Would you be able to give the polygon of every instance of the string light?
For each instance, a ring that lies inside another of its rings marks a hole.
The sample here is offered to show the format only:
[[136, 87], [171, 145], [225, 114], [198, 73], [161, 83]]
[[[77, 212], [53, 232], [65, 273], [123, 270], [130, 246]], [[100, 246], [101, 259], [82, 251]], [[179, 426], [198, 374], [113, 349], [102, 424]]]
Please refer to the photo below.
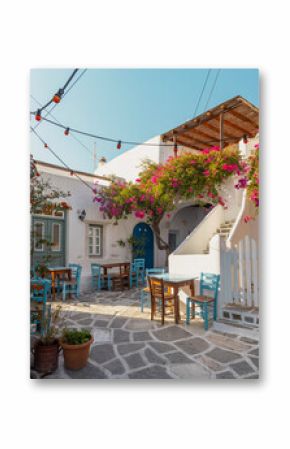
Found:
[[[70, 133], [75, 133], [90, 137], [104, 141], [116, 143], [117, 145], [116, 149], [121, 149], [121, 145], [124, 144], [137, 146], [141, 145], [151, 147], [174, 147], [174, 143], [162, 143], [142, 142], [119, 140], [86, 132], [70, 127], [69, 129]], [[61, 128], [66, 130], [68, 127], [59, 122], [54, 121], [49, 119], [45, 117], [42, 117], [42, 120], [53, 125]], [[219, 142], [219, 139], [214, 139], [203, 143], [206, 145], [213, 145]], [[235, 138], [224, 138], [224, 142], [230, 142], [237, 139]], [[31, 112], [32, 115], [35, 115], [35, 112]]]
[[61, 100], [62, 97], [64, 93], [64, 90], [63, 89], [59, 89], [57, 93], [55, 94], [53, 98], [53, 102], [58, 104]]
[[35, 115], [35, 119], [36, 121], [40, 121], [42, 117], [41, 116], [41, 111], [42, 110], [38, 109]]
[[243, 137], [243, 143], [246, 144], [248, 143], [248, 139], [246, 134], [244, 134]]
[[64, 135], [68, 136], [69, 134], [69, 128], [66, 128], [64, 132]]
[[[80, 181], [88, 188], [94, 193], [94, 189], [83, 179], [68, 166], [58, 155], [50, 146], [47, 146], [47, 148], [62, 165], [69, 171], [71, 176], [75, 176]], [[33, 127], [30, 127], [31, 130], [42, 143], [44, 146], [45, 142], [41, 136], [37, 133]], [[38, 175], [35, 176], [40, 176], [40, 174]], [[104, 178], [107, 179], [109, 178]]]
[[73, 73], [70, 76], [67, 81], [62, 88], [60, 88], [56, 94], [43, 106], [39, 109], [37, 111], [35, 116], [36, 120], [40, 121], [41, 119], [41, 111], [45, 109], [53, 102], [57, 104], [61, 101], [61, 99], [64, 94], [65, 90], [75, 75], [79, 69], [74, 69]]
[[44, 147], [47, 148], [48, 148], [48, 147], [47, 143], [44, 143]]

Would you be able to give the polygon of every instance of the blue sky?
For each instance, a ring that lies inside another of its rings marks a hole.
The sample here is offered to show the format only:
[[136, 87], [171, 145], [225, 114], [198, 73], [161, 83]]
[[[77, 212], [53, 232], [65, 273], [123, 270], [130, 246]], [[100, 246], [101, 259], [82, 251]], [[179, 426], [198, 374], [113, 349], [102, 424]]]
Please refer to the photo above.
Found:
[[[208, 69], [89, 69], [51, 113], [61, 122], [67, 126], [95, 134], [122, 140], [129, 140], [143, 142], [176, 126], [193, 117], [198, 100]], [[109, 160], [133, 147], [124, 145], [118, 151], [115, 144], [78, 135], [75, 136], [88, 148], [83, 147], [70, 136], [65, 137], [62, 129], [41, 121], [36, 130], [50, 146], [72, 169], [93, 172], [93, 151], [95, 143], [98, 159], [103, 156]], [[239, 94], [254, 104], [259, 106], [259, 72], [255, 69], [222, 69], [206, 110]], [[43, 106], [66, 81], [72, 72], [72, 69], [31, 69], [30, 86], [31, 93]], [[57, 164], [59, 163], [32, 133], [31, 135], [31, 152], [36, 159]], [[203, 112], [218, 69], [212, 69], [196, 115]], [[30, 97], [30, 110], [35, 111], [39, 105]], [[33, 117], [30, 124], [35, 126], [36, 122]]]

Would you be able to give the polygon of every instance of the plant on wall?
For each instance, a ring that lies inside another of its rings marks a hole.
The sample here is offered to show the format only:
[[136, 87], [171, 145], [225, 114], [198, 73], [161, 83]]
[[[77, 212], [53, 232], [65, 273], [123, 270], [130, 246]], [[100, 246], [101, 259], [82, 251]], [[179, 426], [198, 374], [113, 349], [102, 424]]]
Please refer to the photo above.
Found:
[[225, 199], [219, 194], [219, 188], [227, 178], [233, 175], [240, 175], [243, 171], [245, 166], [240, 156], [237, 146], [229, 146], [220, 151], [218, 146], [203, 150], [198, 155], [190, 152], [181, 154], [177, 157], [171, 157], [163, 164], [157, 164], [151, 161], [145, 161], [137, 179], [133, 182], [125, 182], [112, 177], [110, 185], [96, 190], [94, 200], [105, 217], [114, 219], [116, 224], [120, 219], [125, 219], [132, 214], [137, 218], [150, 224], [155, 236], [158, 248], [169, 253], [169, 244], [161, 237], [160, 224], [162, 219], [170, 216], [170, 211], [174, 210], [179, 202], [195, 198], [201, 205], [209, 203], [213, 206], [220, 204], [226, 208]]
[[[250, 201], [255, 205], [256, 211], [256, 215], [258, 214], [259, 206], [259, 144], [256, 144], [250, 155], [244, 163], [244, 167], [241, 178], [239, 178], [237, 184], [235, 184], [235, 189], [247, 189], [247, 196]], [[247, 223], [255, 218], [254, 216], [246, 215], [244, 218], [244, 222]]]

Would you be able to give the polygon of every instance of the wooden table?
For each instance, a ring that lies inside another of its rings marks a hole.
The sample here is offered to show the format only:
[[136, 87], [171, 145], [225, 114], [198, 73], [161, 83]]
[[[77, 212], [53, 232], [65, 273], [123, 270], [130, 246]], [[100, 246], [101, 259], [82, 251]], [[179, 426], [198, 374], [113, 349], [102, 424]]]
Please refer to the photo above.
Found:
[[179, 288], [186, 286], [190, 286], [191, 296], [194, 296], [195, 292], [194, 285], [194, 281], [198, 277], [186, 276], [166, 273], [164, 274], [156, 275], [152, 274], [152, 277], [162, 279], [164, 283], [164, 287], [169, 287], [173, 289], [174, 303], [174, 307], [175, 321], [177, 325], [180, 321], [180, 308], [178, 292]]
[[[61, 276], [62, 275], [66, 274], [68, 275], [68, 279], [71, 280], [71, 268], [69, 267], [49, 267], [48, 270], [51, 276], [52, 286], [52, 297], [54, 301], [55, 299], [55, 282], [56, 278]], [[70, 293], [69, 296], [70, 297], [71, 297]]]
[[[108, 276], [108, 269], [115, 268], [119, 268], [119, 274], [118, 278], [120, 279], [121, 288], [123, 291], [124, 287], [123, 278], [122, 274], [128, 273], [128, 278], [129, 280], [130, 272], [130, 262], [128, 261], [107, 261], [109, 262], [105, 262], [98, 264], [103, 268], [104, 272], [104, 276]], [[122, 272], [124, 269], [123, 273]]]

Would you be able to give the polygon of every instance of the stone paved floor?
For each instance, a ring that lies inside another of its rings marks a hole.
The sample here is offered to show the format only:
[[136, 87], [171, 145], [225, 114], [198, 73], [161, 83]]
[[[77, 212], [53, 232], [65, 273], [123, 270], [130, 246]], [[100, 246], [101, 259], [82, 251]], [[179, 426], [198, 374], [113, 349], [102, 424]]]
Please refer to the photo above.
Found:
[[[188, 327], [184, 324], [176, 325], [170, 316], [166, 317], [165, 325], [161, 326], [158, 320], [150, 321], [150, 308], [145, 308], [144, 313], [140, 311], [139, 301], [140, 293], [138, 289], [122, 292], [96, 292], [84, 294], [78, 299], [73, 299], [61, 304], [65, 319], [64, 324], [68, 327], [91, 329], [94, 336], [94, 342], [91, 348], [90, 357], [86, 367], [78, 371], [71, 371], [64, 368], [62, 354], [60, 357], [58, 370], [44, 378], [69, 379], [190, 379], [194, 380], [215, 379], [258, 379], [259, 351], [258, 340], [242, 336], [218, 332], [211, 327], [207, 332], [203, 330], [202, 322], [196, 319]], [[31, 377], [36, 378], [42, 376], [32, 370]], [[53, 307], [60, 303], [55, 302]]]

